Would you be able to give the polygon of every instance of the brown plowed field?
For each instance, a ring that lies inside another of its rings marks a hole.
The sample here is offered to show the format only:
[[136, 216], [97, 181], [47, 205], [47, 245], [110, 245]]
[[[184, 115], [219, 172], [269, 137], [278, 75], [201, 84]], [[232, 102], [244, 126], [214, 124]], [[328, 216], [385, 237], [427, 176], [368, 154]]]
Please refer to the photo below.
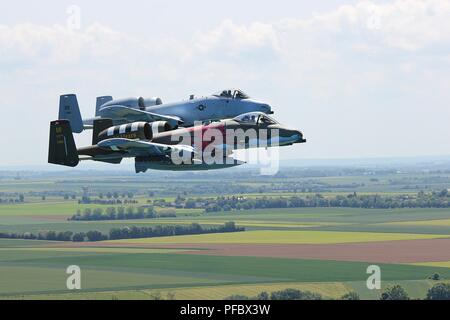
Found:
[[405, 263], [439, 261], [450, 261], [450, 239], [427, 239], [425, 240], [405, 240], [359, 243], [333, 244], [226, 244], [165, 244], [108, 243], [102, 242], [55, 245], [56, 246], [66, 246], [113, 247], [165, 248], [174, 248], [193, 249], [187, 251], [179, 252], [179, 254], [199, 254], [229, 256], [250, 256], [305, 259], [316, 259], [371, 262], [388, 263]]

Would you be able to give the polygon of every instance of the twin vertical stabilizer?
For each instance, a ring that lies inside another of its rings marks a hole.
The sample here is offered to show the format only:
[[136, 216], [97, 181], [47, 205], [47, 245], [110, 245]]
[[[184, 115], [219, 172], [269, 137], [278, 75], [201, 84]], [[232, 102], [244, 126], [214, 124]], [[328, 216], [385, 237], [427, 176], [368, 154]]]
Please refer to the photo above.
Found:
[[70, 123], [71, 130], [76, 133], [81, 133], [83, 130], [83, 123], [78, 103], [77, 98], [75, 94], [69, 94], [65, 95], [61, 95], [60, 98], [59, 109], [59, 113], [58, 120], [68, 120]]
[[50, 163], [73, 167], [77, 166], [79, 162], [79, 158], [72, 131], [70, 122], [67, 120], [58, 120], [50, 122], [49, 152], [48, 157], [48, 162]]

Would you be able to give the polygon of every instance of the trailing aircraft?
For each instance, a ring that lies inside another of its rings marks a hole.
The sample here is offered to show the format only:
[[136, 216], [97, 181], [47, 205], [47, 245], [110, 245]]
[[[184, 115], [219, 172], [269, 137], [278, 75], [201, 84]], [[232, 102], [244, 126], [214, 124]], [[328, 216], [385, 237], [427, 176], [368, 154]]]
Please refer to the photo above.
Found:
[[269, 104], [252, 99], [242, 91], [238, 89], [230, 89], [221, 91], [209, 96], [201, 97], [190, 96], [189, 100], [164, 104], [159, 97], [149, 98], [136, 98], [114, 99], [110, 96], [97, 97], [96, 102], [95, 118], [82, 119], [76, 95], [72, 94], [61, 95], [59, 106], [59, 120], [69, 120], [73, 132], [80, 133], [85, 129], [92, 129], [95, 120], [104, 119], [111, 119], [114, 125], [118, 125], [135, 122], [151, 122], [153, 126], [165, 131], [175, 129], [179, 126], [187, 127], [193, 126], [195, 121], [214, 121], [228, 118], [232, 118], [241, 114], [256, 111], [268, 114], [273, 113]]

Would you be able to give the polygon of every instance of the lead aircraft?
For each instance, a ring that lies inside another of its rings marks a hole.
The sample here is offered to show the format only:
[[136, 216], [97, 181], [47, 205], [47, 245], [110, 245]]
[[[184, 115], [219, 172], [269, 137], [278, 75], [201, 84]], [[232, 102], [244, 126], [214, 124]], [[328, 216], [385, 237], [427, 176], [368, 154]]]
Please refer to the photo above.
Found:
[[232, 154], [234, 150], [264, 147], [283, 146], [306, 142], [301, 131], [285, 127], [272, 118], [262, 112], [250, 112], [237, 117], [216, 122], [162, 132], [154, 131], [150, 122], [135, 122], [116, 126], [111, 119], [96, 119], [93, 123], [92, 145], [80, 148], [76, 147], [72, 131], [70, 120], [57, 120], [50, 123], [49, 155], [48, 162], [55, 164], [73, 167], [77, 166], [81, 160], [91, 160], [115, 164], [119, 164], [124, 158], [134, 158], [136, 173], [144, 172], [148, 169], [173, 170], [204, 170], [225, 168], [239, 165], [245, 162], [233, 159]]

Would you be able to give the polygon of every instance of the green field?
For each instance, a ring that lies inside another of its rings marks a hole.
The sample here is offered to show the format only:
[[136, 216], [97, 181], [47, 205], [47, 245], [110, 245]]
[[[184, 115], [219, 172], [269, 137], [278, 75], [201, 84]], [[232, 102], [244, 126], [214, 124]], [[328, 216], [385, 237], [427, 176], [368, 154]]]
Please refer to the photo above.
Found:
[[[98, 252], [43, 250], [30, 250], [10, 251], [0, 250], [0, 271], [3, 275], [0, 286], [0, 294], [4, 296], [17, 295], [67, 293], [65, 288], [66, 266], [79, 265], [83, 273], [83, 291], [110, 291], [154, 289], [169, 289], [231, 284], [285, 283], [338, 282], [356, 282], [366, 280], [367, 263], [330, 261], [325, 264], [319, 260], [308, 260], [271, 258], [188, 255], [169, 253], [139, 253], [131, 251], [127, 253], [110, 251]], [[404, 265], [379, 264], [383, 271], [383, 279], [387, 281], [399, 280], [422, 280], [434, 272], [438, 272], [445, 277], [450, 277], [450, 268]]]
[[165, 237], [156, 238], [134, 239], [108, 241], [108, 243], [128, 243], [171, 244], [196, 243], [205, 244], [280, 244], [325, 244], [346, 243], [384, 241], [423, 239], [443, 238], [443, 235], [394, 233], [379, 233], [357, 232], [314, 231], [293, 231], [289, 230], [271, 231], [266, 230], [264, 231], [254, 231], [240, 232], [236, 234], [229, 233], [194, 235]]
[[[93, 221], [67, 221], [72, 215], [87, 208], [107, 208], [108, 205], [79, 205], [78, 201], [82, 187], [87, 185], [96, 192], [112, 192], [122, 190], [124, 185], [134, 192], [137, 204], [123, 206], [139, 206], [147, 203], [146, 192], [151, 191], [157, 194], [153, 199], [164, 199], [171, 203], [181, 191], [199, 192], [194, 197], [217, 197], [220, 191], [214, 180], [186, 176], [181, 185], [171, 176], [157, 180], [144, 176], [95, 177], [89, 177], [48, 179], [10, 180], [0, 184], [0, 192], [28, 192], [24, 204], [0, 204], [0, 232], [25, 233], [37, 233], [50, 230], [80, 232], [98, 230], [107, 233], [111, 228], [131, 226], [188, 225], [195, 222], [205, 226], [218, 226], [230, 221], [246, 228], [246, 232], [193, 235], [108, 241], [90, 244], [30, 240], [0, 239], [0, 299], [221, 299], [234, 294], [253, 296], [262, 291], [273, 291], [289, 288], [312, 291], [334, 300], [350, 291], [356, 291], [363, 299], [377, 299], [382, 291], [366, 289], [367, 267], [375, 262], [320, 260], [263, 256], [244, 256], [235, 254], [231, 248], [226, 254], [205, 255], [198, 252], [206, 245], [264, 245], [313, 246], [356, 243], [369, 243], [450, 238], [450, 209], [417, 209], [302, 208], [266, 209], [206, 213], [201, 209], [176, 209], [177, 217], [133, 220]], [[241, 196], [251, 198], [289, 196], [309, 193], [275, 190], [280, 187], [287, 188], [303, 184], [324, 189], [323, 197], [356, 192], [371, 194], [414, 194], [415, 190], [426, 185], [444, 186], [448, 178], [436, 179], [421, 175], [398, 175], [390, 173], [374, 179], [370, 176], [279, 177], [236, 180], [235, 175], [223, 178], [224, 189], [233, 190], [238, 184], [244, 191], [248, 188], [267, 188], [266, 192], [242, 192]], [[423, 298], [434, 282], [428, 278], [436, 272], [444, 279], [450, 279], [450, 262], [444, 261], [419, 261], [411, 263], [374, 263], [382, 267], [382, 287], [400, 283], [413, 298]], [[66, 268], [70, 265], [79, 265], [82, 271], [82, 290], [70, 292], [66, 287]], [[77, 200], [64, 200], [59, 191], [77, 195]], [[418, 183], [416, 189], [401, 189], [412, 182]], [[38, 193], [43, 191], [50, 192], [44, 201]]]

